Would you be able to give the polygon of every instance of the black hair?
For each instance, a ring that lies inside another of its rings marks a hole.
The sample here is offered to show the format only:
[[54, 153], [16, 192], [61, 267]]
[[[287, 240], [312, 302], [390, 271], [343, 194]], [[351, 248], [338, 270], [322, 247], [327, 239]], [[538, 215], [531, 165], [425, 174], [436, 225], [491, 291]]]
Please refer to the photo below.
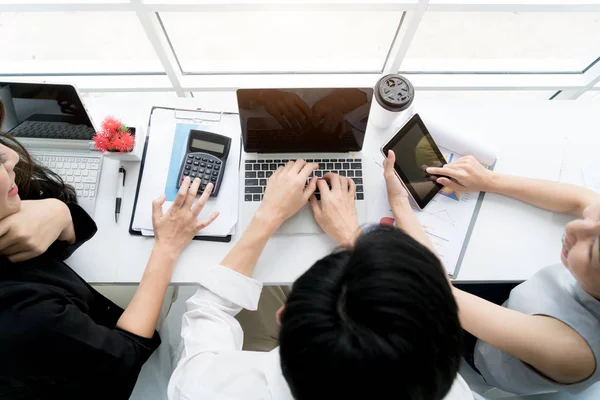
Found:
[[[61, 177], [49, 169], [36, 162], [20, 142], [12, 136], [0, 131], [0, 144], [7, 146], [19, 155], [19, 161], [14, 169], [15, 175], [15, 181], [19, 189], [19, 195], [22, 200], [34, 200], [50, 198], [55, 198], [65, 202], [77, 203], [76, 193], [75, 189], [71, 186], [65, 183]], [[5, 117], [4, 103], [0, 100], [0, 130]]]
[[379, 399], [434, 400], [442, 399], [449, 391], [457, 375], [461, 356], [462, 336], [457, 307], [440, 261], [432, 252], [399, 229], [381, 226], [369, 230], [358, 238], [354, 248], [340, 250], [318, 261], [294, 283], [281, 319], [280, 342], [280, 355], [282, 372], [296, 400], [335, 399]]

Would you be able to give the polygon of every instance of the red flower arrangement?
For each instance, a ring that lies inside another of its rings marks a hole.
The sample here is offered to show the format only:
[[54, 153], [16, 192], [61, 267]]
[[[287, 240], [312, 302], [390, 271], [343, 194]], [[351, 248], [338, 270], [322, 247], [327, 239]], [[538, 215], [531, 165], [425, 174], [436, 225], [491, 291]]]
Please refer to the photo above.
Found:
[[133, 150], [135, 143], [135, 138], [131, 134], [130, 129], [119, 120], [110, 116], [105, 118], [101, 125], [102, 129], [94, 135], [95, 148], [104, 152], [129, 152]]

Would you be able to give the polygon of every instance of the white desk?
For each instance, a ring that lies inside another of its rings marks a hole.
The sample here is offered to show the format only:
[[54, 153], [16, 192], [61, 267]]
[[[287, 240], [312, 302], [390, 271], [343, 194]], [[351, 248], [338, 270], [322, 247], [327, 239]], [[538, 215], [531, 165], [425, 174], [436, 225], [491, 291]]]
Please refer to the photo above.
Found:
[[[485, 142], [497, 150], [498, 160], [495, 170], [520, 175], [557, 180], [562, 173], [562, 180], [582, 184], [576, 162], [562, 162], [566, 154], [573, 158], [580, 155], [574, 151], [600, 148], [600, 135], [593, 135], [600, 125], [600, 105], [563, 101], [549, 101], [514, 104], [496, 103], [486, 104], [425, 101], [417, 104], [417, 111], [427, 118], [434, 118], [452, 130]], [[555, 215], [497, 195], [487, 194], [483, 204], [458, 275], [458, 281], [510, 281], [527, 279], [542, 267], [559, 262], [560, 239], [567, 217]], [[153, 239], [129, 235], [128, 231], [140, 163], [125, 163], [127, 178], [122, 211], [118, 225], [114, 221], [114, 200], [118, 162], [106, 159], [104, 163], [94, 218], [100, 231], [67, 261], [83, 278], [92, 283], [136, 283], [140, 280], [153, 245]], [[300, 235], [292, 237], [273, 237], [267, 246], [256, 268], [255, 277], [269, 284], [291, 283], [317, 260], [325, 255], [334, 247], [334, 243], [323, 236]], [[195, 241], [180, 256], [173, 278], [173, 284], [193, 284], [202, 268], [219, 262], [242, 233], [238, 232], [231, 244]], [[127, 124], [146, 128], [150, 109], [156, 102], [109, 101], [102, 99], [88, 99], [86, 104], [97, 122], [107, 115], [119, 116]], [[210, 110], [237, 111], [234, 92], [203, 93], [203, 98], [166, 100], [164, 106]], [[379, 157], [379, 148], [390, 132], [380, 132], [369, 127], [364, 147], [365, 159]], [[373, 163], [365, 162], [366, 199], [375, 197], [380, 184], [381, 169]]]

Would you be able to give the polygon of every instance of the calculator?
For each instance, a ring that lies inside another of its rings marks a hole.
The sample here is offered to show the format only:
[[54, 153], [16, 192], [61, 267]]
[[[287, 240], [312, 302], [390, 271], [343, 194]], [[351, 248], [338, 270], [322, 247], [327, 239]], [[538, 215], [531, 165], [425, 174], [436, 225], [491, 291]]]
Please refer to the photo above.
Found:
[[231, 138], [214, 133], [200, 130], [190, 130], [188, 138], [186, 152], [181, 165], [177, 187], [179, 188], [184, 178], [188, 175], [192, 181], [196, 178], [202, 179], [199, 192], [204, 190], [209, 183], [213, 183], [214, 187], [211, 196], [216, 197], [220, 188], [224, 173], [227, 159], [231, 145]]

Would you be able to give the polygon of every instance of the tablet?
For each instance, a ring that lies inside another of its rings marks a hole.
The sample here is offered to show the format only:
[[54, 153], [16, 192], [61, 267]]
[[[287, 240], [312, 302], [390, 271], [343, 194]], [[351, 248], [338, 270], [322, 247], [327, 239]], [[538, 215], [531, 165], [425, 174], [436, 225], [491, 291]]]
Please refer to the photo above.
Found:
[[427, 174], [425, 168], [434, 166], [441, 167], [447, 163], [438, 147], [434, 141], [419, 115], [415, 114], [380, 150], [386, 157], [388, 150], [393, 150], [396, 156], [395, 171], [418, 207], [422, 210], [443, 187], [434, 180], [438, 177]]

